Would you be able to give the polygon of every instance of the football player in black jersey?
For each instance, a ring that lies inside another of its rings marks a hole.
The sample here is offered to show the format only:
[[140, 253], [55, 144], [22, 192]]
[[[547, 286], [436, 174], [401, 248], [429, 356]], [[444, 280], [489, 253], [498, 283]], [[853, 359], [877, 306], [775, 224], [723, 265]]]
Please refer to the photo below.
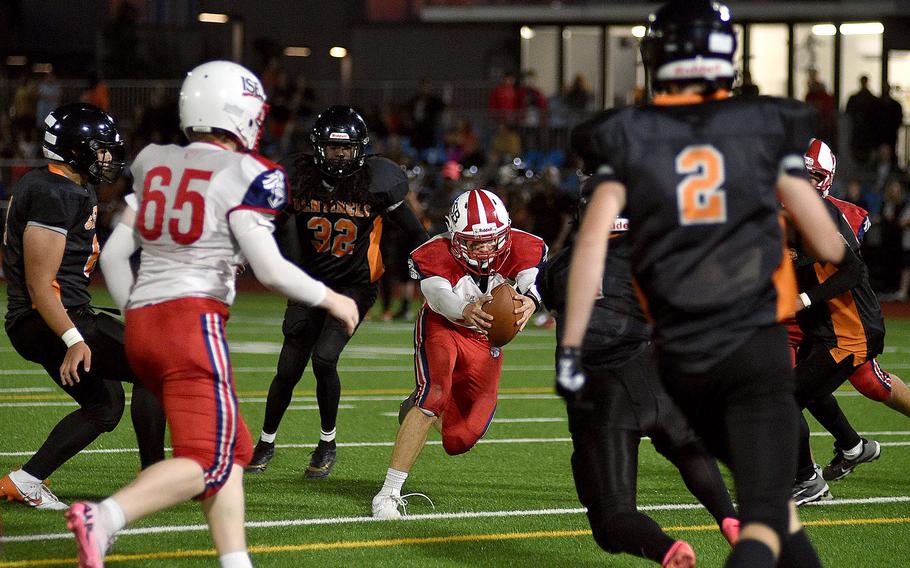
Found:
[[3, 266], [7, 281], [8, 308], [5, 321], [6, 331], [14, 348], [25, 359], [40, 364], [80, 407], [61, 420], [35, 455], [24, 466], [0, 479], [0, 494], [39, 509], [63, 509], [67, 508], [41, 482], [104, 432], [113, 431], [125, 408], [125, 394], [119, 380], [134, 383], [131, 411], [143, 468], [163, 459], [164, 415], [153, 395], [138, 382], [128, 364], [123, 343], [124, 324], [108, 315], [96, 313], [90, 306], [89, 281], [100, 251], [95, 228], [98, 210], [96, 193], [91, 184], [116, 181], [123, 167], [123, 145], [114, 120], [95, 106], [80, 103], [64, 105], [52, 111], [45, 120], [43, 150], [50, 163], [23, 176], [13, 191], [7, 215]]
[[[356, 110], [346, 106], [331, 106], [318, 116], [311, 133], [314, 154], [293, 156], [286, 163], [293, 197], [287, 211], [288, 217], [275, 233], [284, 254], [313, 277], [356, 301], [362, 319], [376, 300], [378, 281], [384, 269], [379, 248], [386, 219], [403, 232], [410, 251], [428, 238], [426, 232], [405, 200], [409, 188], [406, 176], [399, 166], [386, 158], [365, 155], [369, 140], [367, 126]], [[321, 420], [320, 440], [304, 473], [309, 479], [329, 476], [336, 458], [336, 421], [341, 389], [337, 366], [339, 356], [350, 338], [343, 326], [323, 309], [289, 302], [282, 327], [284, 338], [276, 375], [269, 389], [263, 428], [247, 471], [263, 472], [274, 455], [276, 432], [309, 360], [316, 378], [316, 394]]]
[[[737, 541], [740, 526], [729, 495], [717, 465], [661, 385], [650, 341], [652, 331], [636, 297], [629, 261], [628, 220], [617, 217], [610, 236], [610, 253], [606, 261], [601, 297], [595, 302], [583, 345], [581, 363], [589, 381], [577, 391], [560, 390], [566, 397], [568, 418], [574, 449], [571, 462], [579, 500], [585, 506], [595, 541], [607, 552], [633, 554], [662, 564], [695, 555], [690, 545], [667, 535], [653, 519], [636, 510], [636, 493], [639, 443], [644, 436], [649, 436], [655, 448], [678, 468], [687, 486], [713, 516], [731, 545]], [[562, 250], [547, 261], [536, 281], [543, 301], [556, 317], [558, 341], [563, 335], [566, 288], [572, 247]], [[581, 215], [589, 195], [590, 186], [584, 185], [578, 209]]]
[[[651, 15], [641, 51], [653, 96], [651, 104], [608, 111], [577, 127], [572, 144], [593, 177], [594, 192], [576, 244], [570, 270], [565, 332], [561, 343], [557, 379], [561, 389], [577, 392], [586, 382], [580, 350], [602, 275], [608, 239], [615, 218], [623, 210], [630, 223], [629, 239], [633, 273], [654, 322], [655, 345], [664, 386], [713, 454], [731, 466], [743, 530], [725, 566], [758, 568], [782, 566], [819, 566], [818, 558], [800, 523], [789, 494], [796, 468], [799, 411], [795, 401], [786, 334], [778, 320], [796, 310], [795, 276], [785, 248], [778, 203], [783, 204], [819, 258], [836, 263], [844, 257], [842, 242], [820, 199], [809, 184], [802, 157], [813, 130], [812, 110], [802, 103], [770, 97], [730, 98], [736, 38], [728, 8], [710, 0], [673, 0]], [[674, 566], [692, 566], [689, 562], [670, 563]]]

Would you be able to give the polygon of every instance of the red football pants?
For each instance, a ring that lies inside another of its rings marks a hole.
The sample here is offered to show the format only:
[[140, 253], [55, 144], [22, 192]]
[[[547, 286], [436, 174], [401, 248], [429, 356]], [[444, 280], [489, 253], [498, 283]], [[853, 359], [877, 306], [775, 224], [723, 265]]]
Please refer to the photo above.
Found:
[[448, 454], [455, 455], [469, 451], [485, 433], [491, 422], [496, 408], [499, 380], [502, 368], [502, 358], [500, 350], [491, 351], [491, 347], [484, 335], [454, 325], [442, 316], [423, 306], [415, 328], [415, 365], [417, 388], [417, 404], [420, 408], [442, 418], [442, 445]]
[[239, 412], [224, 328], [229, 315], [227, 306], [216, 300], [200, 298], [184, 298], [129, 310], [126, 314], [125, 345], [129, 363], [142, 382], [161, 402], [171, 430], [173, 456], [193, 459], [203, 468], [206, 490], [196, 498], [205, 499], [215, 494], [227, 480], [234, 464], [246, 467], [253, 453], [250, 434]]

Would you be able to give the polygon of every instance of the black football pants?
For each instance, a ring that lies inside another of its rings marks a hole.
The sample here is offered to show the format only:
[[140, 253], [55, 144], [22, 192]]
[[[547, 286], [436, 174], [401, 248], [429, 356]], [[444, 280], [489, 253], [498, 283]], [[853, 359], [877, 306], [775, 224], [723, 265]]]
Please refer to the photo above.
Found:
[[[282, 328], [284, 339], [275, 376], [269, 388], [263, 430], [270, 433], [276, 432], [293, 396], [293, 390], [302, 377], [307, 364], [312, 356], [312, 369], [316, 379], [316, 395], [320, 413], [321, 430], [329, 432], [335, 428], [341, 389], [337, 366], [340, 354], [350, 339], [342, 323], [323, 309], [289, 301]], [[377, 284], [368, 284], [344, 288], [340, 287], [335, 290], [354, 299], [358, 307], [361, 321], [375, 302], [377, 295]]]
[[120, 421], [125, 405], [125, 395], [120, 381], [133, 383], [131, 416], [138, 442], [141, 467], [145, 468], [164, 459], [165, 418], [159, 402], [136, 378], [127, 362], [123, 343], [124, 324], [109, 315], [94, 313], [89, 307], [69, 311], [69, 316], [84, 338], [92, 353], [91, 371], [79, 370], [80, 382], [67, 387], [61, 383], [60, 368], [67, 351], [66, 345], [48, 326], [36, 310], [7, 326], [7, 333], [16, 351], [25, 359], [40, 364], [61, 388], [79, 404], [79, 409], [64, 417], [55, 427], [39, 450], [22, 468], [39, 479], [46, 479], [63, 464], [86, 447], [102, 433], [112, 431]]
[[583, 367], [589, 379], [581, 404], [567, 406], [573, 442], [572, 466], [579, 500], [585, 505], [595, 541], [605, 550], [612, 553], [628, 553], [660, 562], [674, 542], [653, 519], [637, 511], [636, 502], [639, 442], [643, 436], [650, 436], [655, 448], [678, 468], [688, 488], [719, 522], [736, 514], [717, 465], [661, 386], [652, 350], [647, 348], [620, 367]]
[[758, 330], [734, 352], [707, 372], [695, 374], [681, 373], [661, 364], [663, 383], [673, 399], [682, 409], [690, 424], [705, 442], [711, 452], [729, 466], [733, 474], [742, 525], [755, 522], [766, 524], [778, 533], [783, 543], [788, 539], [790, 495], [796, 467], [799, 424], [799, 412], [793, 394], [793, 377], [785, 330], [778, 324]]

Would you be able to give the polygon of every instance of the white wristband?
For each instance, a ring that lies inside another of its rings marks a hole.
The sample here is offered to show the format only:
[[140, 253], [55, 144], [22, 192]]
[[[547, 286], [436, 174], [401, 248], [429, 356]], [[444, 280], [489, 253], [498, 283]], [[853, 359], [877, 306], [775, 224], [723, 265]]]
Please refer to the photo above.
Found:
[[61, 335], [61, 338], [68, 348], [70, 348], [77, 343], [85, 341], [82, 336], [76, 327], [72, 327], [66, 331]]
[[807, 293], [804, 292], [799, 294], [799, 297], [803, 304], [806, 308], [810, 307], [812, 302], [807, 294]]

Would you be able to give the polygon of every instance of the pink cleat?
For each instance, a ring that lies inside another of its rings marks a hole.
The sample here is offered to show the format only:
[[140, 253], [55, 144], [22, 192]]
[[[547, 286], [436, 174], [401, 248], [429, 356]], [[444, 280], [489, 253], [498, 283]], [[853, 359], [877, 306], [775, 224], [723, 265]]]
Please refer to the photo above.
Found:
[[98, 504], [89, 502], [76, 502], [66, 512], [67, 526], [74, 534], [77, 545], [79, 568], [104, 568], [104, 558], [107, 548], [108, 536], [103, 533], [103, 529], [98, 521], [99, 508]]
[[721, 527], [721, 531], [723, 535], [728, 541], [731, 546], [735, 545], [739, 539], [741, 524], [739, 519], [732, 517], [727, 517], [722, 520]]
[[686, 542], [681, 540], [677, 540], [668, 551], [665, 556], [662, 563], [662, 568], [694, 568], [696, 564], [696, 558], [695, 553], [691, 546]]

